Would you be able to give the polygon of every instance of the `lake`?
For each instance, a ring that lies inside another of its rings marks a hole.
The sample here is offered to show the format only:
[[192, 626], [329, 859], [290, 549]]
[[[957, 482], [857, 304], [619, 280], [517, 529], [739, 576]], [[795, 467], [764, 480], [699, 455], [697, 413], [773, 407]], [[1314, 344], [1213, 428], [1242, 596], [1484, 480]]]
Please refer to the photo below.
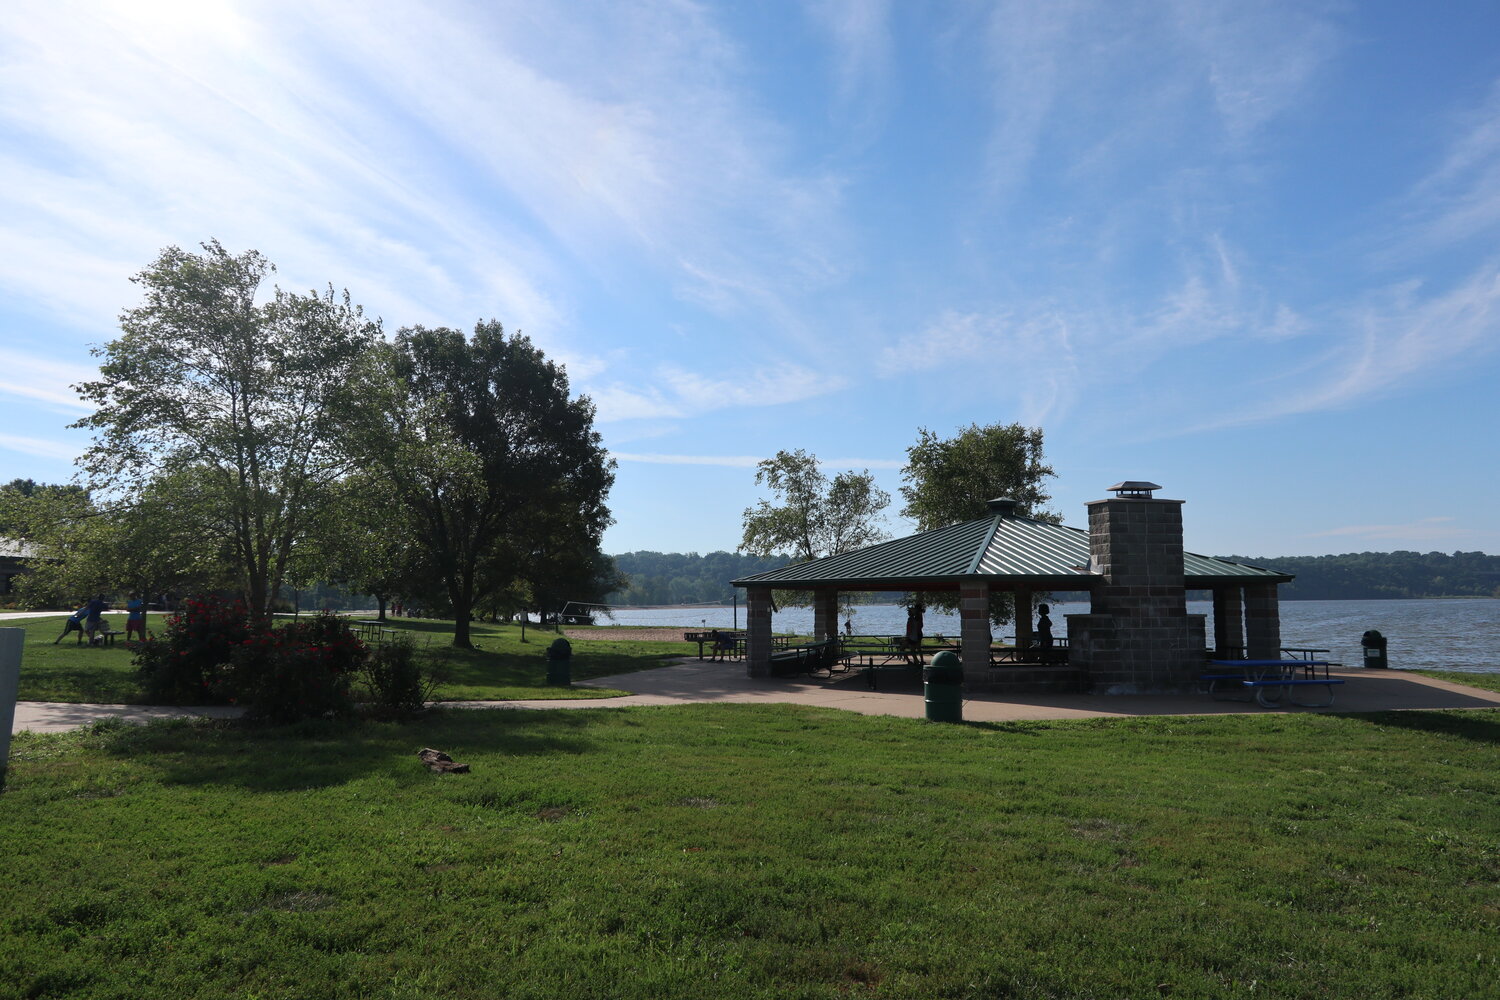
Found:
[[[1500, 600], [1472, 599], [1432, 599], [1428, 600], [1284, 601], [1280, 604], [1282, 642], [1287, 645], [1331, 649], [1330, 658], [1351, 667], [1363, 663], [1360, 639], [1363, 632], [1375, 628], [1387, 637], [1390, 665], [1394, 668], [1418, 668], [1500, 673]], [[622, 625], [680, 626], [686, 629], [706, 627], [734, 627], [732, 607], [616, 610], [615, 623]], [[896, 635], [904, 633], [905, 609], [892, 605], [860, 605], [853, 609], [854, 632], [861, 634]], [[809, 635], [813, 626], [811, 608], [788, 608], [773, 616], [774, 630]], [[958, 616], [929, 612], [923, 621], [926, 634], [959, 635]], [[1086, 603], [1057, 603], [1051, 610], [1055, 634], [1065, 635], [1064, 615], [1090, 611]], [[1208, 615], [1207, 635], [1213, 634], [1211, 601], [1189, 601], [1188, 612]], [[745, 608], [738, 608], [738, 627], [745, 625]]]

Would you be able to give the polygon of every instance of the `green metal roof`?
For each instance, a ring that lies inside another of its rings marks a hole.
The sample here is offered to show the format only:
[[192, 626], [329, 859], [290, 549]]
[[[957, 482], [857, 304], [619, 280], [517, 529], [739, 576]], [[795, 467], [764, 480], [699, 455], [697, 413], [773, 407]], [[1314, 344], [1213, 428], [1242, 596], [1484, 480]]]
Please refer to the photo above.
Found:
[[[955, 585], [968, 578], [1054, 589], [1089, 589], [1099, 575], [1090, 568], [1089, 534], [1083, 530], [998, 512], [984, 518], [913, 535], [850, 552], [777, 569], [734, 581], [734, 586], [771, 585], [783, 588], [818, 588], [837, 584], [846, 589], [920, 589], [925, 585]], [[1261, 582], [1288, 582], [1293, 577], [1275, 571], [1185, 552], [1185, 585], [1190, 588]]]

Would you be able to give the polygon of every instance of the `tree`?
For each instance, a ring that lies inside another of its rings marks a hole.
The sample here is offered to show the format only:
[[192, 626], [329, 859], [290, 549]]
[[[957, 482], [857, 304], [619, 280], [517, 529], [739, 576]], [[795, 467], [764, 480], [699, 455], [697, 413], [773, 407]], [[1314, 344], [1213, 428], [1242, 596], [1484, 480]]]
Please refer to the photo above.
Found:
[[615, 469], [593, 427], [594, 405], [587, 397], [570, 398], [567, 373], [522, 335], [507, 336], [499, 322], [479, 322], [471, 339], [456, 330], [416, 327], [400, 330], [395, 343], [374, 352], [362, 383], [360, 404], [352, 407], [352, 435], [367, 466], [380, 472], [406, 511], [411, 528], [443, 582], [455, 620], [454, 646], [471, 649], [470, 624], [475, 607], [524, 579], [525, 557], [536, 541], [563, 525], [575, 545], [597, 548], [611, 516], [605, 503]]
[[[927, 428], [920, 428], [917, 442], [907, 449], [908, 463], [903, 472], [904, 516], [916, 522], [922, 532], [988, 516], [987, 500], [1003, 497], [1016, 500], [1019, 515], [1059, 524], [1062, 517], [1043, 508], [1050, 498], [1044, 487], [1044, 479], [1056, 474], [1043, 460], [1043, 432], [1017, 423], [1007, 425], [969, 426], [950, 439], [941, 439]], [[1014, 604], [1006, 593], [991, 594], [990, 619], [997, 627], [1013, 620]], [[954, 593], [937, 592], [911, 595], [907, 598], [952, 613], [958, 606]]]
[[[795, 561], [802, 562], [853, 551], [886, 538], [880, 527], [880, 512], [890, 503], [890, 495], [878, 488], [868, 470], [861, 472], [846, 471], [829, 480], [820, 469], [816, 457], [800, 450], [790, 452], [783, 450], [757, 465], [756, 483], [770, 488], [781, 503], [775, 506], [767, 499], [744, 511], [741, 550], [762, 558], [790, 552]], [[808, 596], [797, 592], [777, 592], [778, 604], [806, 604]]]
[[921, 532], [987, 516], [989, 499], [1004, 497], [1018, 501], [1017, 512], [1034, 519], [1060, 524], [1061, 516], [1043, 509], [1050, 497], [1044, 488], [1044, 480], [1056, 474], [1043, 460], [1043, 431], [1015, 423], [1007, 425], [969, 426], [950, 439], [942, 439], [926, 428], [919, 429], [918, 442], [907, 449], [908, 463], [903, 472], [904, 485], [900, 491], [907, 502], [901, 514], [915, 522]]
[[259, 286], [275, 266], [255, 250], [234, 257], [212, 240], [200, 256], [169, 246], [152, 265], [131, 279], [143, 288], [145, 303], [121, 314], [122, 336], [94, 351], [103, 358], [99, 379], [74, 387], [96, 411], [76, 424], [97, 433], [86, 459], [95, 489], [126, 496], [156, 479], [193, 469], [202, 479], [200, 519], [222, 525], [251, 612], [267, 615], [296, 547], [307, 538], [317, 509], [346, 468], [337, 438], [338, 406], [358, 359], [374, 341], [378, 329], [344, 293], [296, 295], [277, 289], [263, 306], [256, 303]]

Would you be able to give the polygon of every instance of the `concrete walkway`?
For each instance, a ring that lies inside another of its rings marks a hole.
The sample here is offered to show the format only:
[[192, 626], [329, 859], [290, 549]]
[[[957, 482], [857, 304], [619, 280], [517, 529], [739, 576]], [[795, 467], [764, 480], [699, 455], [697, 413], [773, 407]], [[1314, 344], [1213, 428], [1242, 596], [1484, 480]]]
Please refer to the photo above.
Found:
[[[1028, 720], [1175, 715], [1257, 714], [1312, 712], [1370, 712], [1390, 710], [1500, 709], [1500, 694], [1397, 670], [1369, 672], [1361, 668], [1333, 672], [1348, 682], [1336, 688], [1335, 704], [1325, 710], [1293, 707], [1272, 711], [1251, 703], [1214, 701], [1206, 695], [979, 695], [965, 699], [963, 711], [965, 720], [992, 722]], [[857, 675], [819, 682], [805, 679], [753, 681], [745, 677], [743, 663], [688, 660], [667, 667], [595, 679], [575, 685], [630, 691], [628, 696], [595, 700], [535, 700], [444, 703], [454, 708], [559, 710], [716, 703], [743, 704], [795, 704], [846, 710], [862, 714], [921, 718], [926, 714], [920, 682], [883, 680], [886, 690], [871, 692]], [[238, 708], [189, 708], [20, 702], [17, 706], [14, 730], [64, 731], [108, 716], [132, 722], [191, 716], [234, 717]]]

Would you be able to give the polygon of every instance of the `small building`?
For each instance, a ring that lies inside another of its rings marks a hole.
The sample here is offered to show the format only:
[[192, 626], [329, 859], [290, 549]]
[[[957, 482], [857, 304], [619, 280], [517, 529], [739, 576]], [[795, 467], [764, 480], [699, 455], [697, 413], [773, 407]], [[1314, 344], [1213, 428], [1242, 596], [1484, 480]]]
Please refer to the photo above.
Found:
[[33, 555], [31, 548], [27, 543], [14, 539], [0, 537], [0, 598], [8, 597], [14, 593], [15, 579], [29, 570], [24, 561]]
[[[1157, 484], [1131, 481], [1109, 487], [1115, 496], [1088, 503], [1089, 528], [1084, 530], [1019, 516], [1014, 500], [992, 499], [987, 517], [736, 580], [747, 593], [747, 669], [751, 677], [770, 677], [772, 590], [789, 589], [813, 592], [815, 638], [835, 637], [838, 631], [838, 594], [842, 591], [957, 592], [962, 631], [960, 655], [968, 690], [987, 690], [992, 682], [990, 600], [997, 591], [1014, 595], [1017, 646], [1029, 644], [1033, 594], [1055, 591], [1087, 591], [1091, 612], [1067, 616], [1067, 662], [1094, 692], [1176, 691], [1193, 686], [1210, 649], [1221, 657], [1280, 658], [1278, 585], [1293, 578], [1277, 571], [1183, 551], [1182, 501], [1156, 498]], [[1214, 610], [1214, 643], [1207, 642], [1204, 615], [1188, 615], [1185, 598], [1189, 590], [1211, 590]]]

